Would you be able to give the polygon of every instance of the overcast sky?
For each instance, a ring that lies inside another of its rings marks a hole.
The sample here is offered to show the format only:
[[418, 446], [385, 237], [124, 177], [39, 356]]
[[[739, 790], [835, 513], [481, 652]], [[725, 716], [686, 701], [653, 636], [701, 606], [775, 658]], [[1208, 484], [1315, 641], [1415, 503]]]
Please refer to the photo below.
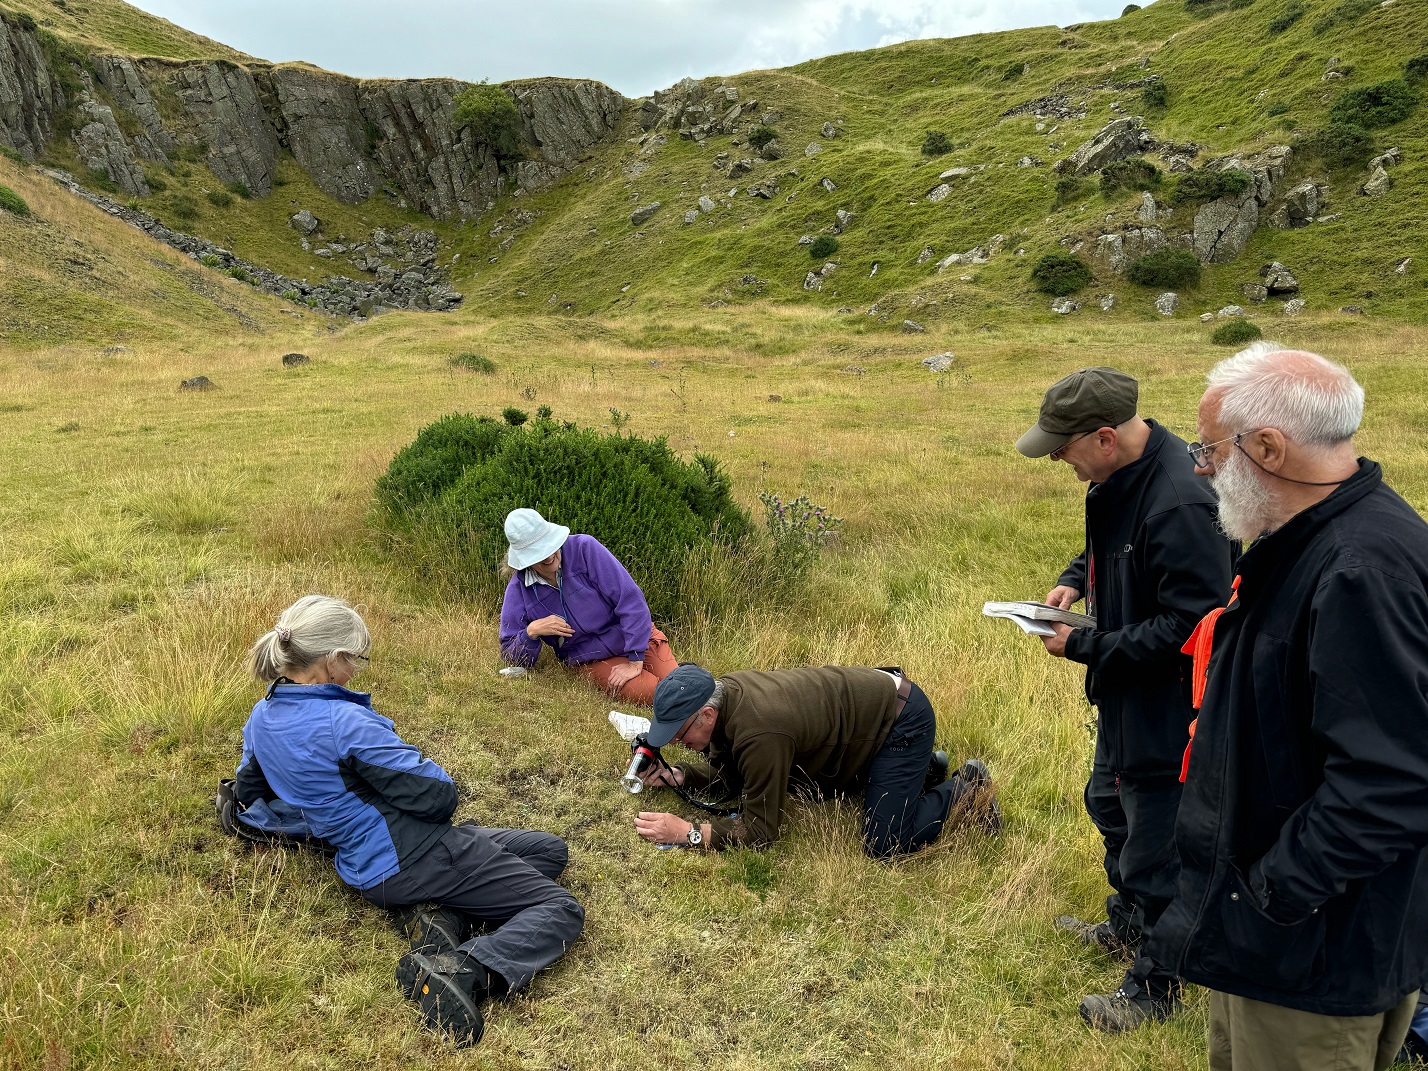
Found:
[[957, 36], [995, 30], [1106, 19], [1118, 15], [1126, 0], [499, 0], [421, 0], [420, 4], [368, 0], [130, 0], [146, 10], [247, 53], [273, 61], [303, 60], [357, 77], [451, 77], [497, 81], [548, 75], [595, 78], [634, 98], [690, 76], [730, 75], [753, 69], [784, 66], [831, 53], [871, 48], [908, 39]]

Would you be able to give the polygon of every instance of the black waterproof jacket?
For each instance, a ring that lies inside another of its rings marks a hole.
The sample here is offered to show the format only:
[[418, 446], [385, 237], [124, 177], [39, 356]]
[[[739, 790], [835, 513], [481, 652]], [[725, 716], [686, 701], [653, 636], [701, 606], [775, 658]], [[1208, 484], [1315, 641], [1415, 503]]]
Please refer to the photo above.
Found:
[[1185, 442], [1150, 420], [1152, 430], [1142, 457], [1089, 489], [1086, 498], [1086, 547], [1058, 580], [1084, 593], [1097, 628], [1072, 630], [1066, 643], [1066, 657], [1087, 666], [1086, 695], [1098, 708], [1097, 755], [1118, 776], [1178, 775], [1192, 715], [1188, 659], [1180, 650], [1202, 616], [1228, 599], [1236, 547], [1219, 532], [1215, 518], [1216, 500], [1205, 478], [1196, 475]]
[[1382, 481], [1379, 465], [1362, 459], [1358, 473], [1324, 500], [1253, 544], [1240, 561], [1238, 596], [1214, 625], [1213, 652], [1176, 829], [1181, 868], [1177, 897], [1153, 929], [1154, 959], [1185, 978], [1220, 991], [1318, 1014], [1353, 1016], [1382, 1013], [1428, 980], [1428, 684], [1428, 525]]

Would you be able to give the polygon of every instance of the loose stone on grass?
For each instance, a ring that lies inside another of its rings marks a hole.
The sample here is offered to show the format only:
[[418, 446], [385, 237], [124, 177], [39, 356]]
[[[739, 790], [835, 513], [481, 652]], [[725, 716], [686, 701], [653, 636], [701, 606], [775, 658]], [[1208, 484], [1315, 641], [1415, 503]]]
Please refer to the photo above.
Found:
[[955, 355], [949, 351], [924, 358], [920, 363], [934, 373], [942, 373], [950, 369], [955, 362]]
[[208, 391], [216, 389], [216, 385], [205, 375], [201, 375], [182, 380], [179, 386], [179, 391]]

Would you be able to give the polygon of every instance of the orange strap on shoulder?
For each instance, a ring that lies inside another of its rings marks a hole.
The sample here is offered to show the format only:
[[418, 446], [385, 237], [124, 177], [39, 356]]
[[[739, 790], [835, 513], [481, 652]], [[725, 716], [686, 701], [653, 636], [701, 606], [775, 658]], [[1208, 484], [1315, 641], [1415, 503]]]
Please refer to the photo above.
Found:
[[[1236, 600], [1240, 578], [1237, 574], [1233, 579], [1230, 598], [1226, 607], [1213, 608], [1199, 623], [1180, 650], [1192, 658], [1192, 706], [1198, 711], [1201, 707], [1207, 686], [1208, 670], [1213, 650], [1215, 624], [1222, 613]], [[1191, 750], [1198, 721], [1198, 717], [1189, 724], [1189, 739], [1183, 755], [1180, 781], [1185, 783], [1188, 772]]]

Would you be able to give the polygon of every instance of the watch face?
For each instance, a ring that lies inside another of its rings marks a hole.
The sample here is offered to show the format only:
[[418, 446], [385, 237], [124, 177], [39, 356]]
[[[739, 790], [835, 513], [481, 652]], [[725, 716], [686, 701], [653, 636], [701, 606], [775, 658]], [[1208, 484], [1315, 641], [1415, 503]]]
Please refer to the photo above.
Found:
[[703, 839], [701, 830], [696, 826], [688, 832], [687, 837], [690, 844], [694, 846], [700, 845]]

